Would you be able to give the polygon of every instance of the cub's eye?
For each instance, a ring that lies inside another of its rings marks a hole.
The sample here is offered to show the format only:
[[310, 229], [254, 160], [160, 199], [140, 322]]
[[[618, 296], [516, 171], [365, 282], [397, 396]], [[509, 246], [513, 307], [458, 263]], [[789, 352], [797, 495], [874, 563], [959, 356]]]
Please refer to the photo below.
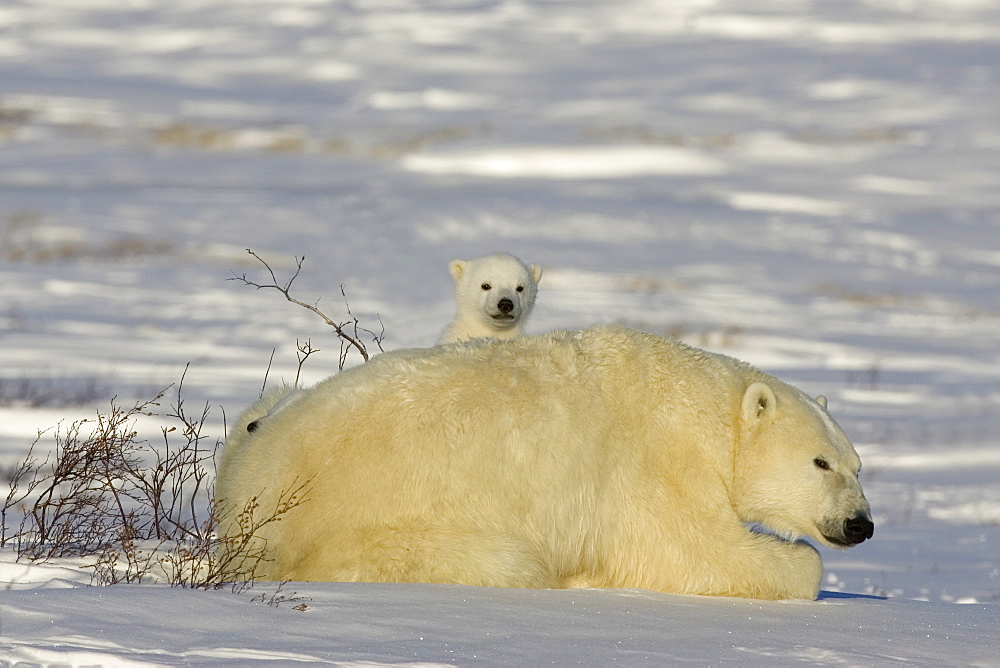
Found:
[[814, 461], [815, 466], [822, 470], [830, 470], [830, 465], [825, 459], [821, 457], [816, 457]]
[[488, 283], [483, 283], [481, 286], [482, 290], [487, 291], [491, 289], [491, 285]]
[[519, 292], [519, 293], [524, 291], [524, 287], [522, 286], [517, 286], [516, 291]]

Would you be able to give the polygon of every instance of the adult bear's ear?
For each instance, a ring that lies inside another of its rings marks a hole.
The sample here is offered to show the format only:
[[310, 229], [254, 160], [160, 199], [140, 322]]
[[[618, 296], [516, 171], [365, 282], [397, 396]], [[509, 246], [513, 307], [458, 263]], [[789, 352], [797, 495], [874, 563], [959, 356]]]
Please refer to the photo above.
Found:
[[748, 423], [761, 420], [774, 414], [776, 410], [776, 398], [772, 389], [765, 382], [754, 382], [747, 388], [742, 401], [742, 410], [744, 419]]
[[455, 281], [458, 281], [464, 273], [466, 265], [466, 261], [460, 260], [454, 260], [449, 263], [449, 271]]
[[828, 403], [827, 397], [823, 395], [816, 396], [816, 402], [825, 410], [827, 409]]
[[533, 277], [536, 284], [540, 281], [543, 273], [543, 269], [541, 266], [532, 264], [530, 267], [531, 273]]

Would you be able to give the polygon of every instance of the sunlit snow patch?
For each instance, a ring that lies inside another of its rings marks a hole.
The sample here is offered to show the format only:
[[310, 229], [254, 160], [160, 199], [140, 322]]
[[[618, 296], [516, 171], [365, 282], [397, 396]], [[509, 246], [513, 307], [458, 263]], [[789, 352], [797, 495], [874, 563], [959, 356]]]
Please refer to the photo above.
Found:
[[371, 94], [368, 99], [368, 105], [375, 109], [386, 110], [405, 110], [420, 109], [443, 110], [461, 110], [490, 108], [494, 106], [494, 100], [489, 96], [458, 91], [445, 90], [437, 88], [428, 88], [420, 91], [406, 92], [380, 91]]
[[802, 196], [776, 193], [750, 192], [739, 192], [728, 195], [728, 203], [735, 209], [741, 210], [762, 211], [781, 213], [792, 213], [819, 216], [837, 216], [846, 212], [848, 206], [839, 202]]
[[712, 175], [724, 173], [727, 167], [721, 162], [696, 151], [672, 147], [635, 146], [549, 146], [545, 147], [515, 147], [445, 153], [411, 155], [402, 160], [403, 167], [412, 171], [433, 174], [461, 174], [499, 178], [538, 178], [561, 179], [620, 178], [652, 175]]
[[936, 193], [935, 186], [926, 180], [908, 179], [871, 174], [856, 177], [851, 184], [859, 190], [896, 195], [913, 196], [928, 196]]
[[18, 562], [14, 550], [5, 549], [0, 554], [0, 585], [5, 591], [27, 589], [50, 589], [69, 588], [91, 584], [91, 574], [88, 570], [90, 560], [83, 558], [65, 558], [56, 563], [34, 563], [27, 560]]
[[986, 500], [935, 508], [929, 508], [927, 512], [928, 516], [934, 519], [956, 522], [993, 525], [1000, 523], [1000, 504]]
[[[873, 451], [862, 455], [866, 466], [881, 469], [897, 469], [941, 471], [959, 469], [983, 469], [1000, 466], [1000, 453], [991, 448], [964, 447], [939, 451], [929, 450], [925, 452], [890, 453]], [[990, 508], [1000, 508], [997, 503], [990, 503]]]

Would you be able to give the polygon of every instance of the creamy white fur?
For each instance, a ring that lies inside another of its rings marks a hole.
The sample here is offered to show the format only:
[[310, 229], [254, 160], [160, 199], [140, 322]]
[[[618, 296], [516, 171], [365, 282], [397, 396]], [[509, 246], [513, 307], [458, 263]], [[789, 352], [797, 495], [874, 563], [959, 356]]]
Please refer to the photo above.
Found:
[[[308, 480], [307, 501], [262, 531], [270, 560], [258, 575], [276, 580], [444, 582], [507, 587], [638, 587], [661, 591], [766, 598], [815, 598], [823, 569], [817, 550], [793, 538], [803, 534], [829, 545], [846, 518], [870, 513], [856, 476], [861, 463], [850, 443], [821, 405], [796, 389], [741, 362], [660, 337], [617, 327], [596, 327], [587, 330], [386, 353], [318, 384], [249, 435], [244, 426], [284, 397], [282, 389], [266, 395], [239, 418], [224, 449], [217, 484], [221, 510], [240, 507], [256, 496], [262, 512], [272, 509], [280, 492]], [[785, 538], [747, 530], [749, 521], [765, 525]], [[225, 518], [219, 528], [224, 536], [237, 531]], [[822, 456], [830, 470], [819, 470], [813, 461]]]
[[[449, 265], [449, 270], [454, 280], [457, 311], [455, 318], [444, 331], [438, 341], [442, 344], [482, 337], [512, 338], [521, 334], [533, 308], [543, 270], [537, 265], [528, 266], [512, 255], [505, 253], [497, 253], [473, 260], [454, 260]], [[507, 300], [507, 310], [499, 306], [502, 300]]]
[[[472, 260], [455, 260], [449, 263], [449, 270], [454, 280], [457, 311], [455, 319], [446, 327], [437, 343], [442, 344], [484, 337], [507, 339], [521, 335], [533, 308], [537, 293], [537, 286], [544, 270], [537, 265], [526, 265], [514, 256], [507, 253], [497, 253]], [[296, 390], [285, 395], [265, 414], [247, 425], [248, 430], [254, 431], [301, 396], [303, 390]], [[508, 310], [499, 308], [499, 302], [505, 299], [509, 301]]]

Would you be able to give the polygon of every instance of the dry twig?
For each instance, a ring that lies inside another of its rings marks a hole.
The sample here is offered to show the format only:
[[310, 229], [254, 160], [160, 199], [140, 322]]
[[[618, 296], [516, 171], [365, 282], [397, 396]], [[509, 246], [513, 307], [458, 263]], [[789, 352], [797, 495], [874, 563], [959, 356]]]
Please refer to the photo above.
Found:
[[[66, 557], [91, 557], [92, 583], [102, 585], [164, 579], [173, 586], [208, 589], [230, 586], [237, 592], [251, 585], [262, 562], [266, 559], [266, 543], [259, 536], [260, 530], [304, 502], [305, 484], [296, 484], [280, 496], [273, 508], [261, 509], [256, 498], [235, 511], [229, 536], [216, 538], [216, 528], [228, 517], [219, 515], [211, 482], [215, 453], [220, 443], [205, 445], [204, 427], [209, 411], [207, 404], [199, 414], [189, 415], [184, 406], [182, 377], [173, 400], [163, 413], [156, 413], [169, 388], [149, 400], [125, 409], [112, 400], [110, 409], [94, 418], [40, 432], [25, 458], [10, 473], [8, 493], [0, 508], [0, 546], [13, 545], [19, 560], [42, 561]], [[170, 426], [160, 426], [162, 441], [159, 446], [140, 437], [136, 422], [140, 417], [166, 417]], [[55, 442], [54, 451], [40, 459], [34, 453], [43, 436], [50, 433]]]
[[364, 332], [370, 334], [374, 343], [382, 350], [381, 343], [384, 337], [384, 326], [379, 333], [360, 327], [359, 320], [351, 314], [343, 284], [340, 291], [344, 297], [349, 319], [338, 323], [320, 310], [317, 305], [304, 302], [291, 295], [291, 288], [301, 271], [305, 256], [295, 258], [296, 270], [284, 285], [280, 284], [273, 270], [265, 260], [248, 248], [247, 252], [264, 266], [271, 278], [272, 283], [260, 283], [250, 280], [245, 273], [238, 275], [234, 272], [232, 277], [226, 280], [236, 280], [257, 289], [274, 289], [283, 295], [288, 301], [303, 307], [319, 316], [323, 321], [334, 329], [342, 344], [339, 369], [343, 369], [348, 352], [353, 348], [367, 363], [369, 354], [360, 334]]

